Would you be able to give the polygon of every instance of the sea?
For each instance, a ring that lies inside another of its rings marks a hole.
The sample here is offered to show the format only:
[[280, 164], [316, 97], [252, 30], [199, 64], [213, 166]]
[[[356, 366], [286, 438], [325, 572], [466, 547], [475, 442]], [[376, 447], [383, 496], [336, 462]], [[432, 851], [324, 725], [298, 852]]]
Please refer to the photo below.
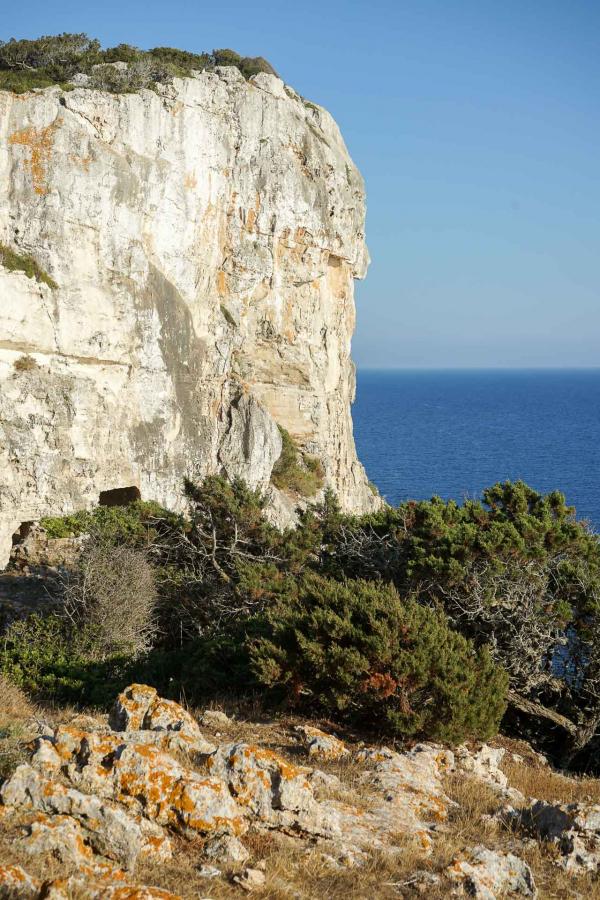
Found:
[[353, 410], [354, 432], [358, 454], [371, 480], [388, 502], [395, 505], [406, 499], [428, 499], [434, 495], [459, 501], [480, 496], [483, 489], [499, 481], [521, 479], [540, 492], [560, 489], [581, 518], [587, 519], [594, 529], [600, 532], [600, 369], [454, 370], [357, 370], [357, 395]]

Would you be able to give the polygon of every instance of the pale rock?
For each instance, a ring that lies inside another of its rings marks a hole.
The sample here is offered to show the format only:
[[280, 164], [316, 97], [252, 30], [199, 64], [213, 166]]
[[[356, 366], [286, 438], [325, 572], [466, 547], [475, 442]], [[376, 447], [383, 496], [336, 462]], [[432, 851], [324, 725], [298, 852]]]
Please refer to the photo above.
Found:
[[265, 884], [266, 878], [264, 872], [256, 868], [245, 868], [240, 875], [235, 875], [233, 881], [246, 891], [249, 892], [262, 888]]
[[66, 884], [67, 891], [66, 898], [74, 894], [82, 900], [183, 900], [180, 896], [159, 888], [140, 884], [121, 882], [115, 883], [113, 879], [107, 880], [95, 880], [84, 872], [78, 872], [68, 878]]
[[335, 761], [347, 755], [349, 751], [341, 740], [320, 730], [312, 726], [301, 725], [296, 727], [295, 731], [301, 738], [311, 758], [326, 761]]
[[[132, 684], [117, 697], [109, 716], [109, 724], [116, 732], [127, 732], [127, 742], [135, 739], [135, 732], [141, 733], [139, 743], [155, 742], [167, 751], [174, 749], [202, 754], [212, 753], [216, 749], [214, 745], [205, 740], [194, 717], [176, 702], [160, 698], [155, 688], [145, 685]], [[159, 734], [157, 737], [147, 737], [142, 734], [146, 731]]]
[[225, 835], [208, 841], [204, 847], [204, 855], [209, 859], [222, 864], [236, 864], [245, 862], [250, 856], [249, 852], [239, 839], [230, 835]]
[[184, 833], [220, 834], [224, 833], [239, 834], [246, 830], [244, 812], [233, 800], [224, 781], [211, 777], [204, 777], [182, 766], [170, 755], [150, 744], [118, 744], [119, 734], [96, 737], [85, 735], [67, 770], [70, 780], [82, 790], [95, 793], [126, 805], [129, 809], [161, 825], [166, 825]]
[[[88, 89], [78, 75], [71, 91], [56, 86], [19, 95], [0, 90], [0, 241], [21, 254], [31, 254], [56, 283], [57, 288], [0, 268], [0, 567], [8, 560], [12, 535], [22, 523], [95, 505], [102, 491], [124, 488], [175, 510], [184, 511], [183, 480], [221, 472], [242, 476], [268, 493], [278, 520], [291, 521], [296, 498], [283, 498], [270, 487], [270, 470], [281, 446], [277, 423], [286, 428], [304, 451], [319, 457], [344, 510], [359, 512], [375, 508], [381, 501], [372, 494], [355, 452], [350, 412], [356, 383], [349, 345], [355, 322], [353, 280], [365, 276], [368, 260], [364, 237], [364, 186], [332, 118], [325, 110], [308, 104], [274, 76], [261, 73], [248, 82], [234, 67], [222, 67], [149, 90], [120, 94]], [[13, 364], [25, 353], [34, 357], [38, 367], [19, 372]]]
[[453, 753], [433, 744], [418, 744], [410, 752], [398, 753], [387, 748], [365, 748], [356, 754], [357, 760], [371, 765], [362, 777], [362, 782], [374, 791], [380, 800], [366, 809], [358, 809], [338, 801], [323, 801], [322, 806], [337, 816], [338, 834], [333, 836], [338, 855], [340, 851], [352, 854], [358, 865], [365, 861], [365, 852], [376, 850], [392, 853], [400, 852], [395, 845], [395, 839], [399, 832], [413, 837], [417, 847], [425, 856], [431, 852], [434, 832], [446, 819], [451, 802], [443, 790], [442, 777], [453, 765]]
[[232, 723], [231, 719], [222, 711], [209, 709], [204, 711], [200, 721], [203, 726], [214, 729], [225, 728], [229, 727]]
[[534, 833], [537, 837], [555, 844], [560, 853], [557, 863], [563, 868], [576, 874], [587, 871], [597, 871], [600, 867], [600, 805], [585, 802], [569, 804], [565, 804], [542, 801], [533, 801], [529, 807], [517, 811], [512, 818], [518, 824]]
[[238, 805], [249, 813], [268, 825], [286, 830], [299, 831], [317, 835], [330, 835], [338, 832], [338, 816], [315, 799], [306, 771], [288, 762], [269, 749], [243, 743], [234, 743], [220, 747], [214, 755], [208, 758], [207, 765], [211, 773], [226, 781]]
[[22, 867], [10, 865], [0, 865], [0, 900], [35, 900], [39, 897], [41, 885], [37, 879], [32, 878]]
[[516, 894], [521, 896], [535, 898], [537, 893], [532, 873], [528, 865], [518, 857], [512, 854], [493, 851], [483, 846], [477, 846], [460, 855], [450, 865], [446, 871], [446, 875], [450, 880], [463, 888], [465, 894], [483, 900], [495, 900], [508, 894]]
[[516, 804], [522, 804], [525, 800], [524, 795], [516, 789], [509, 786], [507, 775], [500, 769], [500, 764], [506, 752], [503, 748], [494, 748], [484, 744], [476, 750], [470, 750], [464, 745], [454, 749], [454, 757], [456, 769], [466, 773], [472, 777], [487, 784], [504, 799]]
[[214, 866], [208, 865], [202, 865], [198, 870], [199, 876], [205, 878], [210, 879], [215, 878], [221, 876], [221, 870]]
[[342, 788], [342, 783], [338, 777], [332, 773], [326, 772], [319, 769], [314, 769], [309, 773], [308, 778], [309, 782], [313, 788], [328, 790], [338, 790]]

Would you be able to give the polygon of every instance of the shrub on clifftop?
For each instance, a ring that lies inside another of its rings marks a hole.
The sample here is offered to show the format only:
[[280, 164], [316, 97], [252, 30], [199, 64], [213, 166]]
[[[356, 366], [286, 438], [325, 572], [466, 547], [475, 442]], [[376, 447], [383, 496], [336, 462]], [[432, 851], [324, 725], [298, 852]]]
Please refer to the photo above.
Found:
[[361, 581], [336, 582], [311, 573], [289, 581], [265, 613], [268, 635], [255, 640], [250, 647], [251, 665], [261, 683], [283, 694], [292, 705], [346, 719], [400, 737], [416, 736], [455, 742], [471, 737], [487, 738], [495, 734], [505, 707], [507, 677], [492, 661], [486, 649], [476, 650], [470, 642], [449, 628], [444, 616], [413, 602], [403, 602], [392, 587]]

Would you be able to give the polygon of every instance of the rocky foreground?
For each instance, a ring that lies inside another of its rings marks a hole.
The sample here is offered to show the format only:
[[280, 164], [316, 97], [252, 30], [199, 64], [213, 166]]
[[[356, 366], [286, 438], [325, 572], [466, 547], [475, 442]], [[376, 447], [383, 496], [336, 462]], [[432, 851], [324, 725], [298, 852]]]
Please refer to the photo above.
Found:
[[[12, 726], [3, 725], [4, 744], [11, 733], [16, 758], [7, 766], [0, 793], [0, 899], [125, 898], [228, 897], [253, 892], [268, 897], [473, 897], [489, 899], [505, 896], [544, 897], [598, 896], [595, 878], [600, 862], [600, 803], [591, 802], [597, 783], [567, 778], [551, 771], [546, 762], [523, 745], [520, 755], [502, 746], [459, 747], [454, 752], [429, 742], [401, 752], [344, 741], [311, 725], [276, 722], [257, 724], [237, 721], [216, 710], [205, 711], [199, 721], [176, 703], [160, 698], [152, 687], [131, 684], [117, 699], [108, 719], [63, 713], [51, 727], [30, 709], [12, 707]], [[542, 788], [547, 799], [531, 798], [518, 788]]]

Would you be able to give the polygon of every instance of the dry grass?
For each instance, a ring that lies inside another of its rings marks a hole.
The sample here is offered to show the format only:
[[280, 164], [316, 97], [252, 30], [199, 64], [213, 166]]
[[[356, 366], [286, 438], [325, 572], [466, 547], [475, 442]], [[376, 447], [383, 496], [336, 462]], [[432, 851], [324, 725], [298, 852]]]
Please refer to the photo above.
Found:
[[[524, 742], [503, 738], [496, 742], [507, 751], [501, 765], [502, 769], [507, 776], [511, 786], [519, 790], [527, 797], [567, 803], [586, 801], [600, 803], [600, 779], [588, 777], [567, 776], [542, 763], [539, 756]], [[522, 757], [522, 762], [513, 758], [514, 754]]]
[[23, 691], [9, 680], [6, 676], [0, 674], [0, 723], [9, 721], [13, 722], [15, 719], [22, 720], [30, 717], [34, 714], [34, 710], [29, 700]]

